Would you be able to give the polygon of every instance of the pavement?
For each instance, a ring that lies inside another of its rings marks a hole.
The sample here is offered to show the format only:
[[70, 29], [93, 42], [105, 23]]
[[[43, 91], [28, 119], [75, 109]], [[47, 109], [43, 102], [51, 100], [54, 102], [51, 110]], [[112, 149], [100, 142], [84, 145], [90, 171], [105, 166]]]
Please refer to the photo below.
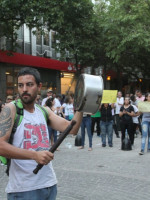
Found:
[[[58, 191], [57, 200], [143, 200], [150, 200], [150, 153], [145, 152], [145, 154], [141, 156], [138, 154], [140, 150], [141, 142], [141, 137], [139, 134], [137, 139], [135, 137], [135, 142], [134, 149], [130, 151], [124, 151], [120, 150], [121, 144], [121, 140], [114, 135], [113, 143], [113, 147], [111, 149], [109, 146], [103, 147], [101, 145], [101, 140], [95, 133], [93, 137], [93, 150], [88, 152], [88, 138], [86, 134], [85, 144], [86, 144], [84, 149], [79, 150], [78, 147], [74, 146], [75, 142], [75, 136], [68, 136], [63, 142], [59, 148], [59, 151], [55, 151], [55, 157], [53, 162], [53, 166], [58, 180]], [[4, 172], [6, 167], [0, 165], [0, 200], [6, 200], [5, 188], [8, 179]]]

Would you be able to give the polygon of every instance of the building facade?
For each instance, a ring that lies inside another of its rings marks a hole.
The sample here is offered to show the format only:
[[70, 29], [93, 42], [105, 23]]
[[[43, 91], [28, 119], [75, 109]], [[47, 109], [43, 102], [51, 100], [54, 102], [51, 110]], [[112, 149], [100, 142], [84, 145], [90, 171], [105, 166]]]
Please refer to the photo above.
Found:
[[75, 71], [72, 63], [67, 62], [63, 61], [59, 61], [60, 53], [56, 53], [54, 47], [54, 43], [56, 43], [55, 38], [55, 32], [53, 31], [47, 32], [49, 31], [45, 30], [45, 34], [41, 35], [39, 32], [33, 33], [34, 30], [31, 30], [24, 24], [17, 32], [18, 37], [17, 40], [16, 52], [10, 52], [11, 46], [11, 41], [4, 37], [0, 38], [0, 97], [4, 102], [7, 95], [15, 95], [17, 92], [17, 74], [20, 68], [27, 66], [34, 67], [38, 69], [41, 75], [42, 81], [43, 87], [42, 85], [41, 96], [45, 94], [47, 89], [50, 88], [56, 93], [62, 93], [63, 88], [63, 93], [67, 93], [69, 91], [73, 91], [74, 88], [71, 87], [74, 79], [74, 73]]

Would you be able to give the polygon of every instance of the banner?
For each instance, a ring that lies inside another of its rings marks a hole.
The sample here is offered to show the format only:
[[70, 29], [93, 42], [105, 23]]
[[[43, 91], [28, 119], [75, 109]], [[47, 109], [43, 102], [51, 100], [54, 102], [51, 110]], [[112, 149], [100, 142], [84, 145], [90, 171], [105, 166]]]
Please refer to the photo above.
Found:
[[146, 112], [150, 112], [150, 102], [146, 101], [142, 102], [144, 101], [140, 101], [138, 104], [138, 108], [139, 112], [144, 112], [142, 113]]
[[117, 99], [117, 90], [103, 90], [102, 102], [100, 103], [116, 103]]

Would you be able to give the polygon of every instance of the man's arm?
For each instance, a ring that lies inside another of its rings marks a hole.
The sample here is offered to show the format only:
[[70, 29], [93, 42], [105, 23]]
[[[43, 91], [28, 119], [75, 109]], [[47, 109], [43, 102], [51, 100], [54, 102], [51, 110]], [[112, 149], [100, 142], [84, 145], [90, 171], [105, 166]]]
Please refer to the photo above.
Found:
[[0, 114], [0, 139], [3, 140], [8, 141], [11, 133], [14, 122], [15, 114], [16, 113], [15, 106], [12, 104], [7, 104], [2, 110], [2, 112]]
[[14, 122], [16, 111], [15, 105], [14, 105], [10, 103], [5, 106], [0, 114], [0, 155], [8, 158], [21, 159], [32, 159], [41, 164], [46, 164], [53, 159], [53, 154], [47, 151], [39, 151], [39, 152], [18, 148], [8, 143], [12, 130]]
[[[57, 115], [47, 107], [46, 108], [48, 111], [49, 115], [50, 125], [52, 128], [61, 132], [63, 132], [71, 122]], [[84, 113], [80, 112], [76, 111], [74, 116], [72, 120], [75, 120], [76, 122], [76, 123], [70, 133], [71, 134], [77, 134], [82, 120], [83, 114]]]

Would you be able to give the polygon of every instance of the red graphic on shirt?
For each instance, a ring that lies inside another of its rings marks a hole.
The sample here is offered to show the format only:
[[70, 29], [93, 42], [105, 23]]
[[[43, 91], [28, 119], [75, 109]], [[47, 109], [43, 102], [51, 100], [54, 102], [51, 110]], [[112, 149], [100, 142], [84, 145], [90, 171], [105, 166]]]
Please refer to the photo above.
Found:
[[28, 149], [41, 150], [41, 149], [45, 150], [49, 149], [49, 140], [47, 134], [47, 132], [45, 124], [39, 124], [41, 125], [34, 124], [36, 125], [30, 124], [25, 124], [24, 127], [25, 127], [24, 134], [24, 138], [23, 147], [24, 149]]

